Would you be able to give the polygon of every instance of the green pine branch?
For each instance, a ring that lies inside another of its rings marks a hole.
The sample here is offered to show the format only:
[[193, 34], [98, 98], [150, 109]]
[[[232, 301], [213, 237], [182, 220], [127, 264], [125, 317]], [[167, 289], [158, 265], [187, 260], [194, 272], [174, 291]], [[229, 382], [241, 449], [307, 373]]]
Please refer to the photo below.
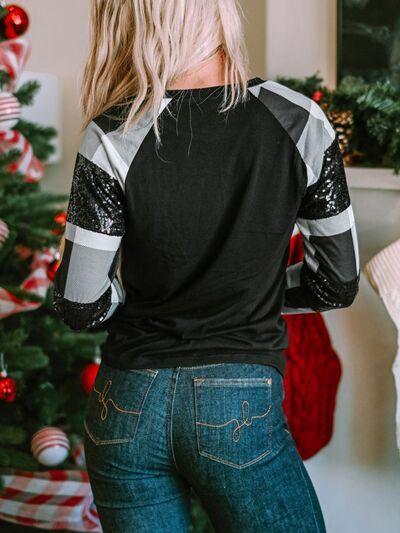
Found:
[[49, 358], [40, 346], [34, 346], [24, 345], [26, 346], [19, 347], [18, 350], [8, 351], [13, 363], [13, 368], [19, 369], [18, 368], [26, 370], [39, 369], [46, 367], [49, 363]]
[[302, 78], [298, 78], [283, 76], [278, 76], [276, 79], [277, 82], [287, 86], [296, 91], [299, 91], [307, 96], [311, 97], [315, 91], [323, 89], [323, 79], [320, 75], [318, 70], [316, 73], [308, 77]]
[[[21, 469], [21, 470], [36, 471], [38, 470], [38, 464], [30, 452], [28, 447], [26, 447], [26, 451], [22, 451], [18, 449], [14, 446], [10, 447], [0, 446], [0, 467], [7, 467]], [[0, 486], [4, 486], [4, 482], [0, 475], [0, 479], [2, 484]]]
[[15, 129], [24, 135], [29, 141], [31, 143], [34, 154], [37, 158], [43, 162], [45, 162], [55, 150], [54, 146], [49, 141], [53, 139], [57, 132], [53, 127], [44, 126], [21, 119], [16, 123]]
[[27, 340], [29, 335], [27, 330], [22, 327], [17, 327], [9, 329], [6, 328], [6, 322], [2, 321], [0, 323], [0, 344], [3, 351], [8, 352], [12, 352], [21, 347], [23, 343]]
[[27, 437], [26, 432], [23, 428], [19, 426], [10, 425], [2, 425], [2, 429], [0, 433], [0, 445], [19, 445], [23, 443]]
[[[45, 209], [49, 206], [53, 206], [54, 210], [59, 210], [61, 205], [63, 205], [68, 197], [69, 196], [65, 194], [43, 193], [39, 191], [34, 191], [24, 195], [10, 196], [5, 198], [3, 203], [0, 207], [0, 217], [2, 218], [11, 224], [20, 221], [31, 220], [31, 213], [38, 213], [41, 209]], [[33, 230], [33, 224], [31, 224]]]
[[32, 105], [34, 98], [41, 86], [40, 82], [36, 80], [29, 80], [20, 86], [18, 90], [13, 93], [14, 95], [22, 106], [26, 105], [27, 106]]
[[354, 131], [351, 143], [353, 149], [365, 154], [363, 165], [393, 167], [395, 173], [400, 174], [400, 129], [398, 125], [400, 121], [400, 89], [389, 80], [379, 81], [368, 83], [361, 77], [353, 76], [344, 77], [336, 89], [332, 90], [326, 87], [318, 73], [303, 79], [283, 77], [278, 77], [277, 81], [310, 97], [317, 91], [321, 91], [327, 111], [336, 111], [347, 110], [352, 112], [354, 117]]

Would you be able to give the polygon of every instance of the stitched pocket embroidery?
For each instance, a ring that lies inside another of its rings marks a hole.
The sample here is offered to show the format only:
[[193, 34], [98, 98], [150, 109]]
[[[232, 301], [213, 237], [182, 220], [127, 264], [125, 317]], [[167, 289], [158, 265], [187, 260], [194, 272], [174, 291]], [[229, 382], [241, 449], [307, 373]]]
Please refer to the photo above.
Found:
[[89, 397], [84, 422], [86, 432], [92, 441], [97, 445], [124, 443], [134, 441], [140, 419], [143, 413], [144, 404], [158, 371], [150, 369], [141, 369], [125, 371], [107, 366], [102, 362], [96, 377], [93, 389]]
[[135, 410], [131, 410], [123, 409], [117, 405], [111, 397], [107, 398], [106, 397], [112, 384], [112, 380], [108, 380], [104, 387], [102, 391], [97, 390], [95, 386], [93, 388], [94, 392], [98, 394], [98, 400], [103, 406], [101, 413], [101, 419], [104, 420], [106, 419], [108, 412], [108, 408], [107, 404], [108, 402], [117, 410], [124, 413], [139, 415], [141, 414], [141, 411]]
[[250, 412], [250, 403], [245, 399], [242, 403], [242, 421], [240, 422], [238, 418], [233, 418], [224, 423], [220, 424], [209, 424], [202, 422], [196, 422], [196, 424], [209, 427], [213, 427], [217, 428], [226, 426], [232, 423], [236, 423], [236, 427], [233, 429], [232, 436], [232, 440], [237, 443], [240, 439], [240, 432], [243, 427], [252, 425], [253, 420], [263, 418], [268, 415], [268, 414], [272, 406], [269, 406], [266, 412], [260, 415], [254, 415], [250, 417], [249, 410]]
[[271, 438], [272, 422], [270, 418], [272, 405], [271, 397], [272, 377], [262, 378], [232, 379], [226, 378], [194, 378], [196, 429], [197, 443], [199, 454], [210, 459], [238, 468], [242, 468], [258, 461], [270, 453], [272, 447]]

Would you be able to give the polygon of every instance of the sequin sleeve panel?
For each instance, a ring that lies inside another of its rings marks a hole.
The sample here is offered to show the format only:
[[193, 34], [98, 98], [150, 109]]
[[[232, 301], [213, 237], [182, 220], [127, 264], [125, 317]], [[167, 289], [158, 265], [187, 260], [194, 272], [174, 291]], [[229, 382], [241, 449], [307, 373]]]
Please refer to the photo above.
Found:
[[65, 246], [63, 256], [55, 275], [53, 291], [53, 307], [60, 318], [73, 330], [80, 330], [98, 328], [113, 315], [119, 306], [124, 302], [125, 292], [119, 274], [120, 246], [125, 230], [125, 201], [123, 188], [111, 156], [104, 145], [104, 134], [97, 124], [91, 123], [85, 132], [84, 137], [76, 158], [67, 211], [65, 233]]
[[[323, 152], [321, 169], [316, 179], [308, 167], [308, 185], [299, 210], [296, 223], [302, 235], [304, 260], [288, 267], [286, 273], [287, 285], [283, 313], [321, 312], [351, 306], [358, 291], [360, 274], [357, 234], [341, 151], [336, 133], [332, 133], [331, 141]], [[316, 139], [316, 146], [320, 145]]]

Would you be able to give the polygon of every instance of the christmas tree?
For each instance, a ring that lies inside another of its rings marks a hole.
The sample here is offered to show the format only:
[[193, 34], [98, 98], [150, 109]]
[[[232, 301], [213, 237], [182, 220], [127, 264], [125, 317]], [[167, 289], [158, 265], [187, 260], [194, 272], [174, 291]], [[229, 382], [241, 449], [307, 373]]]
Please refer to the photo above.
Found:
[[[94, 516], [72, 523], [65, 516], [57, 520], [52, 514], [63, 514], [60, 501], [63, 494], [66, 508], [72, 510], [70, 493], [62, 493], [62, 483], [79, 486], [85, 465], [82, 443], [85, 408], [99, 365], [99, 346], [105, 339], [106, 331], [75, 332], [56, 317], [52, 304], [52, 283], [59, 260], [59, 246], [64, 229], [68, 196], [42, 192], [41, 185], [44, 165], [54, 149], [51, 142], [56, 133], [55, 129], [28, 122], [22, 118], [21, 108], [31, 105], [41, 84], [32, 80], [18, 86], [19, 77], [29, 55], [30, 46], [23, 36], [29, 24], [27, 12], [15, 5], [0, 6], [0, 309], [0, 489], [1, 493], [0, 516], [0, 531], [17, 532], [32, 527], [37, 531], [59, 530], [100, 531], [96, 513], [87, 503], [91, 496], [89, 487], [87, 498], [76, 498], [76, 506], [80, 505]], [[191, 531], [200, 532], [213, 531], [204, 512], [196, 498], [191, 513]], [[34, 493], [31, 485], [26, 485], [29, 473], [46, 488]], [[39, 500], [48, 504], [49, 494], [57, 495], [52, 512], [40, 508]], [[23, 501], [18, 511], [14, 511], [17, 501]], [[89, 486], [87, 475], [83, 480]]]
[[[16, 5], [0, 7], [0, 283], [0, 468], [7, 473], [12, 468], [27, 471], [44, 471], [56, 465], [58, 469], [79, 469], [72, 453], [75, 444], [81, 441], [85, 403], [98, 366], [95, 360], [99, 345], [104, 339], [105, 332], [74, 333], [56, 317], [51, 304], [51, 285], [58, 262], [58, 248], [65, 221], [65, 204], [68, 196], [42, 192], [40, 183], [45, 163], [54, 150], [51, 142], [56, 133], [54, 129], [23, 120], [21, 108], [32, 104], [41, 84], [31, 80], [18, 86], [19, 77], [29, 55], [30, 45], [22, 35], [28, 27], [28, 14]], [[34, 433], [48, 426], [54, 427], [52, 435], [46, 434], [47, 442], [31, 447]], [[1, 522], [1, 531], [10, 530], [12, 526]], [[4, 479], [1, 475], [0, 482], [4, 489]], [[3, 505], [0, 512], [5, 513]]]

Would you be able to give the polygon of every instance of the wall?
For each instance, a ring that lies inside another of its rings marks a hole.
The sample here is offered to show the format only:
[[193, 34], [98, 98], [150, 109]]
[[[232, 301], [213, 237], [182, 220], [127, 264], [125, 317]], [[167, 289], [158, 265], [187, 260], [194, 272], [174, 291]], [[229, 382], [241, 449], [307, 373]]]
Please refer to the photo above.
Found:
[[61, 162], [55, 165], [51, 165], [47, 168], [43, 182], [44, 189], [63, 193], [69, 190], [72, 177], [72, 170], [79, 141], [81, 116], [78, 104], [79, 86], [79, 79], [87, 51], [88, 33], [88, 18], [89, 4], [88, 0], [67, 0], [69, 2], [49, 0], [22, 0], [17, 3], [26, 9], [30, 17], [30, 28], [26, 35], [31, 43], [31, 54], [27, 64], [27, 69], [34, 72], [44, 72], [55, 74], [59, 79], [61, 88], [62, 110], [62, 131], [60, 132], [63, 152], [63, 157]]
[[[396, 348], [396, 332], [382, 304], [363, 277], [359, 295], [352, 308], [325, 313], [326, 322], [343, 365], [343, 374], [338, 393], [334, 435], [330, 445], [305, 463], [319, 495], [329, 533], [394, 533], [400, 530], [400, 459], [395, 444], [394, 423], [395, 403], [394, 384], [391, 367]], [[277, 75], [304, 76], [319, 71], [330, 87], [335, 85], [335, 0], [242, 0], [247, 19], [246, 30], [254, 73], [272, 79]], [[43, 184], [47, 189], [66, 192], [70, 187], [72, 167], [79, 140], [80, 115], [77, 103], [79, 74], [86, 53], [87, 37], [88, 0], [70, 0], [66, 2], [47, 0], [32, 2], [21, 0], [20, 4], [26, 7], [33, 18], [29, 34], [33, 47], [28, 69], [58, 74], [63, 90], [63, 138], [64, 158], [62, 162], [47, 169]], [[350, 189], [358, 230], [362, 265], [380, 249], [399, 237], [400, 217], [400, 192]]]
[[335, 27], [336, 11], [336, 0], [303, 0], [299, 1], [287, 0], [266, 0], [267, 9], [266, 14], [266, 48], [267, 52], [266, 61], [268, 77], [272, 79], [277, 75], [300, 76], [310, 75], [319, 70], [321, 75], [329, 86], [334, 86], [336, 79], [336, 65], [335, 60], [336, 42]]

